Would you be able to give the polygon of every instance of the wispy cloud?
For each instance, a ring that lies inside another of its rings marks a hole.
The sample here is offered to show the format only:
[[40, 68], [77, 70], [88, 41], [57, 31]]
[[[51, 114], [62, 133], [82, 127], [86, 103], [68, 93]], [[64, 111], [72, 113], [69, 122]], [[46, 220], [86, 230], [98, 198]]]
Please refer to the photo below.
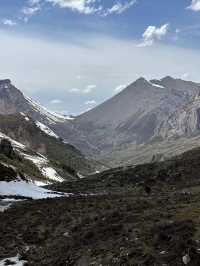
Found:
[[137, 1], [135, 0], [131, 0], [131, 1], [123, 3], [122, 2], [118, 2], [115, 4], [110, 8], [109, 8], [103, 12], [103, 15], [106, 16], [112, 14], [120, 14], [131, 8], [134, 4], [136, 4]]
[[97, 86], [95, 85], [89, 85], [87, 86], [86, 87], [86, 88], [82, 90], [82, 93], [85, 94], [91, 93]]
[[68, 92], [73, 93], [79, 93], [80, 91], [80, 89], [76, 88], [72, 88], [68, 90]]
[[141, 47], [152, 46], [155, 42], [160, 40], [168, 33], [169, 27], [169, 23], [165, 24], [160, 27], [152, 26], [148, 26], [144, 33], [143, 34], [143, 42], [137, 46]]
[[94, 100], [89, 100], [85, 102], [85, 105], [96, 105], [98, 103]]
[[99, 0], [28, 0], [27, 2], [27, 6], [25, 6], [22, 10], [23, 13], [28, 16], [31, 16], [35, 14], [40, 10], [41, 10], [41, 4], [45, 2], [61, 8], [64, 8], [87, 15], [96, 14], [102, 16], [107, 16], [113, 14], [120, 14], [124, 12], [133, 6], [137, 1], [138, 0], [125, 0], [127, 1], [122, 0], [115, 3], [109, 8], [105, 8], [100, 2]]
[[56, 5], [62, 8], [66, 8], [70, 9], [74, 11], [78, 11], [79, 13], [88, 14], [92, 14], [97, 12], [101, 10], [103, 8], [100, 6], [96, 7], [96, 5], [95, 5], [97, 1], [95, 0], [46, 0], [45, 1], [54, 4], [52, 5]]
[[190, 74], [186, 72], [187, 73], [183, 73], [181, 76], [181, 79], [185, 80], [189, 80], [190, 78]]
[[25, 7], [22, 9], [22, 13], [27, 16], [31, 16], [38, 12], [40, 9], [40, 7], [35, 7], [37, 6], [33, 7]]
[[200, 0], [192, 0], [191, 5], [186, 8], [194, 11], [200, 11]]
[[41, 0], [28, 0], [27, 3], [27, 5], [21, 8], [22, 20], [23, 18], [24, 22], [28, 22], [29, 18], [35, 15], [41, 10], [41, 6], [40, 4]]
[[[85, 45], [80, 45], [81, 42], [71, 44], [65, 42], [51, 41], [40, 38], [25, 36], [4, 30], [0, 31], [0, 57], [5, 58], [4, 63], [0, 65], [1, 78], [10, 78], [17, 87], [22, 90], [31, 97], [36, 96], [50, 108], [63, 110], [66, 108], [71, 113], [76, 113], [87, 107], [83, 102], [93, 99], [100, 103], [114, 94], [114, 88], [118, 85], [130, 83], [140, 76], [145, 76], [147, 79], [158, 78], [168, 75], [179, 77], [186, 72], [190, 73], [190, 79], [199, 81], [200, 55], [198, 49], [186, 49], [179, 47], [171, 46], [168, 44], [164, 45], [160, 43], [156, 46], [152, 46], [147, 49], [140, 49], [136, 48], [137, 42], [133, 40], [123, 40], [109, 36], [91, 36], [85, 40]], [[87, 86], [92, 84], [98, 86], [90, 93], [84, 94], [79, 90], [84, 90]], [[53, 99], [60, 99], [64, 102], [60, 105], [53, 105], [48, 102]], [[77, 74], [85, 78], [82, 80], [76, 80]], [[9, 60], [12, 56], [16, 60]], [[69, 88], [75, 93], [70, 93]], [[48, 99], [45, 95], [49, 94]]]
[[72, 88], [68, 90], [70, 93], [75, 93], [84, 94], [88, 94], [92, 92], [97, 86], [92, 84], [93, 85], [88, 85], [83, 89], [76, 88]]
[[62, 103], [62, 100], [58, 99], [54, 99], [50, 101], [50, 104], [58, 104]]
[[13, 20], [9, 19], [3, 19], [2, 21], [2, 25], [3, 24], [7, 26], [13, 27], [14, 26], [18, 24]]

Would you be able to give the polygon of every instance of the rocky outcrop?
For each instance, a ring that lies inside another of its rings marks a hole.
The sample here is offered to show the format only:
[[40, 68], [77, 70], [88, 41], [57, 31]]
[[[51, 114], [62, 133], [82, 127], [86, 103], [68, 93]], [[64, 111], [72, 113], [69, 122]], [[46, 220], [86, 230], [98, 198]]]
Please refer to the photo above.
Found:
[[0, 181], [7, 181], [7, 182], [9, 181], [16, 180], [18, 176], [17, 172], [11, 167], [5, 165], [1, 163], [0, 164]]
[[14, 150], [11, 143], [8, 139], [2, 139], [0, 143], [0, 154], [4, 154], [6, 156], [10, 158], [13, 158], [15, 153], [14, 154]]

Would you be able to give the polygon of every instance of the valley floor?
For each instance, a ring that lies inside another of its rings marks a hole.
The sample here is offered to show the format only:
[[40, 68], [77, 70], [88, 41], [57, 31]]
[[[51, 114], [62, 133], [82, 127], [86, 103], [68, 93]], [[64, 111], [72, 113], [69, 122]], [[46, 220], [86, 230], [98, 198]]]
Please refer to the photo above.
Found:
[[[75, 195], [69, 198], [63, 198], [23, 201], [5, 211], [0, 213], [0, 265], [13, 265], [8, 262], [4, 264], [3, 259], [19, 256], [19, 262], [27, 262], [19, 265], [40, 266], [62, 266], [66, 265], [87, 266], [92, 265], [96, 266], [129, 265], [133, 266], [146, 265], [166, 265], [173, 266], [184, 265], [182, 261], [189, 260], [188, 265], [200, 265], [200, 185], [189, 186], [167, 185], [160, 183], [153, 187], [149, 196], [142, 187], [137, 187], [130, 184], [122, 186], [121, 192], [106, 185], [99, 185], [105, 193], [100, 195], [80, 196], [80, 191], [88, 194], [81, 181], [63, 185], [63, 190], [73, 193], [73, 186]], [[98, 193], [91, 180], [85, 180], [91, 192]]]

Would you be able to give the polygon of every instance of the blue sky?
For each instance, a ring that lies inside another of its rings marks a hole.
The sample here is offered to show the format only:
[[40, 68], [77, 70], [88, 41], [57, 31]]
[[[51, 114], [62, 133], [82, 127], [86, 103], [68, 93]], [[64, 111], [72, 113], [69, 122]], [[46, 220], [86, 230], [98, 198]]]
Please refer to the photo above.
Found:
[[11, 78], [16, 85], [25, 93], [39, 101], [51, 110], [73, 114], [77, 114], [95, 106], [118, 92], [138, 77], [143, 76], [147, 78], [160, 78], [167, 75], [194, 80], [200, 82], [199, 70], [200, 66], [200, 0], [179, 0], [173, 1], [147, 0], [21, 0], [0, 0], [0, 78]]

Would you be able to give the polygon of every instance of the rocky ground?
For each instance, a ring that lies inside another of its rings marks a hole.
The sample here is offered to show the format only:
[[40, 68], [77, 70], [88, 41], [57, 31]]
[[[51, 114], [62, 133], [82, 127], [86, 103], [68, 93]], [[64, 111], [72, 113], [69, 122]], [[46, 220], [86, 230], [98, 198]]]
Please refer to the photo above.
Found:
[[150, 164], [131, 168], [121, 168], [115, 169], [77, 181], [54, 185], [53, 189], [74, 194], [69, 197], [65, 197], [54, 199], [32, 200], [20, 201], [5, 211], [0, 213], [0, 266], [3, 259], [3, 265], [15, 265], [4, 259], [16, 257], [21, 261], [26, 263], [19, 265], [40, 266], [88, 266], [92, 265], [97, 266], [124, 266], [128, 265], [135, 266], [147, 265], [151, 266], [164, 265], [169, 266], [188, 265], [195, 266], [200, 265], [200, 188], [199, 169], [200, 153], [198, 149], [166, 162]]

